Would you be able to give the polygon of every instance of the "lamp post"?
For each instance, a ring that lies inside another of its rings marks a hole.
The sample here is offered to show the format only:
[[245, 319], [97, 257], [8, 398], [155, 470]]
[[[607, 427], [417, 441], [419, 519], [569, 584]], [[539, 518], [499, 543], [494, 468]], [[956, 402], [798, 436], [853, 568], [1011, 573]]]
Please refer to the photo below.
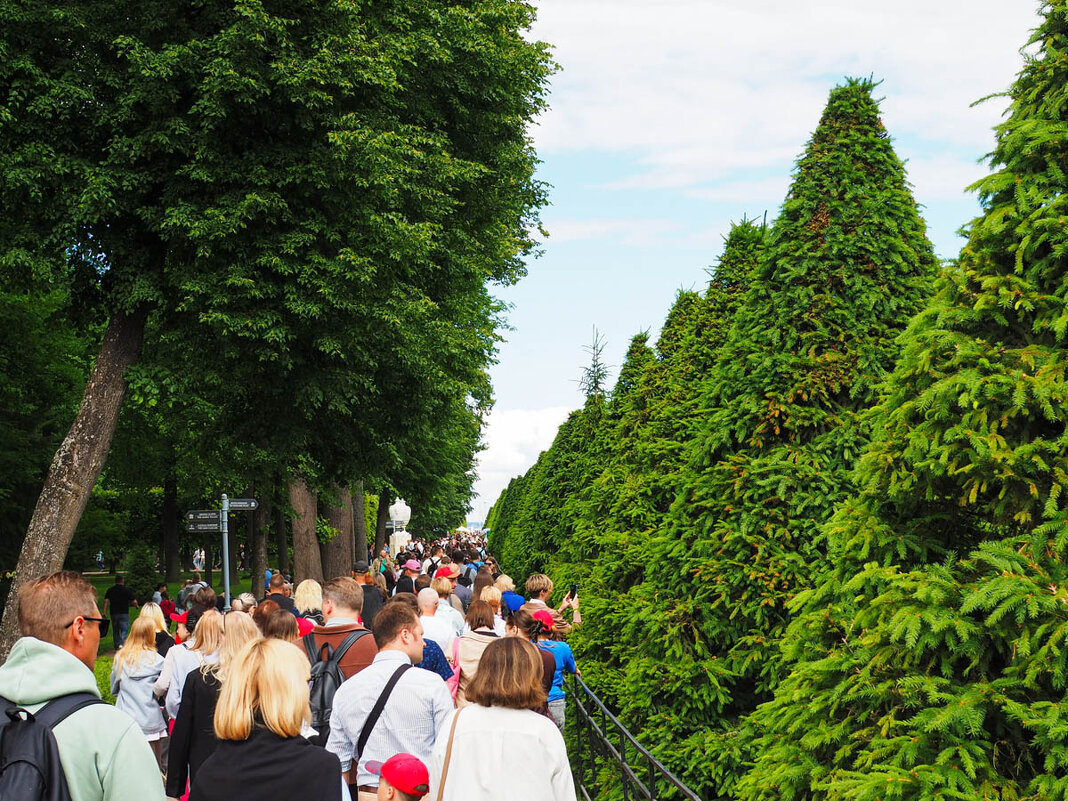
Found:
[[405, 529], [411, 517], [411, 509], [403, 499], [399, 498], [388, 509], [389, 515], [393, 525], [393, 531], [390, 544], [390, 552], [394, 557], [409, 544], [411, 537]]

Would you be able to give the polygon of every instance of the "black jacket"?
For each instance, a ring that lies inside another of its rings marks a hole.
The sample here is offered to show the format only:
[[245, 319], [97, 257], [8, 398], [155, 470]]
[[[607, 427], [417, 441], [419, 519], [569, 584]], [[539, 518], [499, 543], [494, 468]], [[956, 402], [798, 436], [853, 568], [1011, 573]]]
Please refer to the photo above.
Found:
[[384, 602], [380, 588], [373, 585], [363, 585], [364, 601], [361, 616], [364, 627], [373, 632], [373, 621], [379, 610], [384, 606]]
[[301, 737], [281, 738], [258, 723], [247, 741], [220, 741], [215, 752], [201, 767], [191, 788], [188, 801], [260, 801], [265, 798], [299, 799], [303, 801], [341, 801], [341, 764], [335, 755]]
[[192, 783], [201, 767], [216, 749], [218, 742], [214, 732], [214, 714], [221, 686], [213, 672], [209, 672], [206, 680], [200, 669], [189, 672], [183, 686], [182, 700], [172, 733], [169, 748], [166, 790], [168, 796], [178, 798], [185, 793], [187, 778]]
[[294, 602], [291, 597], [288, 597], [280, 593], [273, 593], [266, 596], [265, 600], [270, 600], [275, 602], [283, 609], [290, 612], [296, 616], [297, 614]]

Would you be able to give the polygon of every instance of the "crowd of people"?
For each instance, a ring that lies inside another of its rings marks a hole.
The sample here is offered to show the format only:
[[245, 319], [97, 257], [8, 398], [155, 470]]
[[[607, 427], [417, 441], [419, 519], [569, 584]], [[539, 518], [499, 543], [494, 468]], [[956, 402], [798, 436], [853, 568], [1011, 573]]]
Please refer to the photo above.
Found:
[[565, 721], [564, 676], [579, 671], [565, 636], [582, 621], [575, 585], [552, 607], [553, 582], [542, 573], [527, 577], [520, 592], [476, 537], [428, 543], [419, 539], [403, 552], [355, 562], [350, 575], [292, 583], [279, 571], [267, 571], [262, 592], [239, 595], [226, 612], [213, 590], [195, 575], [166, 613], [156, 599], [143, 605], [114, 659], [110, 678], [115, 707], [100, 703], [93, 671], [99, 641], [111, 621], [98, 610], [95, 589], [77, 573], [59, 572], [25, 583], [19, 593], [20, 638], [0, 671], [0, 701], [39, 716], [81, 694], [90, 697], [52, 729], [72, 801], [173, 798], [191, 801], [232, 801], [281, 795], [319, 801], [516, 799], [575, 801], [575, 789], [562, 733]]

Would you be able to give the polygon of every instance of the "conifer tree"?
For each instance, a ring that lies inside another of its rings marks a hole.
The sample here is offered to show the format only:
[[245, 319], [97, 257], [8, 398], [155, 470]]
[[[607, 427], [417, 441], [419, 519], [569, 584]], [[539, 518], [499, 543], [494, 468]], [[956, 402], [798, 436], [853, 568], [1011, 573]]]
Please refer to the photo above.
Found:
[[882, 124], [870, 80], [851, 80], [831, 92], [825, 111], [801, 159], [767, 247], [704, 392], [707, 414], [691, 451], [681, 491], [664, 526], [648, 548], [645, 580], [626, 596], [621, 648], [642, 649], [625, 666], [622, 714], [699, 793], [718, 797], [731, 793], [749, 755], [747, 734], [738, 722], [773, 693], [783, 669], [776, 645], [788, 619], [786, 604], [794, 594], [809, 587], [825, 562], [818, 530], [850, 488], [849, 472], [869, 435], [861, 414], [875, 401], [875, 389], [897, 356], [896, 339], [927, 295], [937, 263], [897, 155]]
[[636, 389], [621, 393], [626, 373], [622, 374], [614, 396], [618, 418], [607, 464], [577, 508], [574, 538], [561, 548], [565, 563], [552, 575], [558, 584], [580, 582], [585, 624], [569, 638], [585, 666], [584, 673], [602, 698], [618, 704], [622, 668], [630, 658], [627, 649], [620, 648], [617, 634], [627, 610], [619, 604], [622, 593], [642, 578], [649, 539], [662, 522], [677, 492], [686, 445], [693, 439], [700, 416], [700, 386], [713, 366], [764, 245], [767, 228], [744, 219], [732, 227], [705, 294], [680, 292], [663, 326], [656, 348], [656, 358], [646, 361]]
[[1042, 5], [1044, 20], [1029, 42], [1035, 49], [1010, 91], [1010, 113], [998, 128], [991, 175], [977, 184], [985, 212], [968, 227], [969, 238], [954, 269], [939, 282], [938, 292], [903, 337], [903, 351], [878, 412], [877, 435], [858, 469], [859, 494], [841, 508], [827, 529], [836, 569], [817, 589], [795, 600], [802, 612], [784, 641], [786, 655], [797, 662], [790, 677], [753, 719], [763, 732], [760, 759], [739, 787], [747, 799], [1064, 799], [1068, 790], [1068, 734], [1063, 719], [1068, 653], [1068, 516], [1065, 511], [1068, 382], [1065, 378], [1068, 268], [1068, 185], [1065, 141], [1068, 130], [1068, 3], [1050, 0]]

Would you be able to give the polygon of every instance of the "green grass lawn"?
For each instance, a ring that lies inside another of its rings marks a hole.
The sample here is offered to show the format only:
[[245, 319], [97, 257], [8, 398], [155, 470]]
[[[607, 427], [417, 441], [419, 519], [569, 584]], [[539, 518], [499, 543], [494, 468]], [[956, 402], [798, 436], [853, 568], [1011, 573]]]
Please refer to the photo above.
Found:
[[[98, 590], [98, 604], [102, 611], [104, 593], [115, 583], [113, 574], [88, 574], [84, 576]], [[99, 651], [102, 657], [115, 651], [113, 630], [109, 630], [108, 635], [101, 640]], [[231, 594], [235, 597], [241, 593], [251, 591], [251, 576], [243, 574], [242, 580], [231, 587]], [[168, 592], [171, 599], [176, 601], [178, 591], [184, 584], [186, 578], [192, 578], [192, 572], [182, 574], [181, 582], [168, 583]], [[217, 593], [222, 594], [222, 582], [220, 573], [216, 570], [213, 574], [213, 586]], [[131, 623], [137, 616], [139, 612], [139, 607], [131, 607], [130, 612]], [[100, 661], [98, 661], [97, 675], [99, 680], [100, 674]], [[107, 674], [104, 673], [104, 686], [107, 682]], [[110, 670], [110, 657], [106, 669]]]

